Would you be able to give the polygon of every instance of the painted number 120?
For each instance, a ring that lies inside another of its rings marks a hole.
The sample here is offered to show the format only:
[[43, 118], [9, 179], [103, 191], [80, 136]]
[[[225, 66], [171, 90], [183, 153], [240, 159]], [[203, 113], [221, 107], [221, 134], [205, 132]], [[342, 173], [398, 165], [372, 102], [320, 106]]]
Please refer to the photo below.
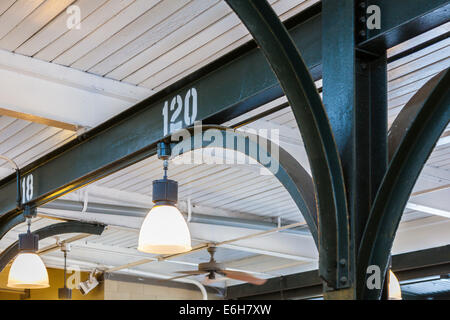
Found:
[[163, 117], [164, 127], [164, 136], [174, 132], [186, 126], [192, 125], [196, 119], [197, 113], [197, 92], [195, 88], [190, 88], [187, 92], [183, 100], [183, 97], [179, 95], [173, 97], [169, 105], [169, 101], [165, 102], [162, 113]]

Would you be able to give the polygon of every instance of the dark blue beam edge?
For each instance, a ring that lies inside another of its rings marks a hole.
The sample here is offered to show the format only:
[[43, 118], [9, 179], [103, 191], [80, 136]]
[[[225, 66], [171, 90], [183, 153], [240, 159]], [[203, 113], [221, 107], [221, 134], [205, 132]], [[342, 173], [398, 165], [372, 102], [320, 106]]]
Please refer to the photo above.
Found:
[[[20, 170], [23, 178], [32, 173], [34, 177], [34, 195], [29, 203], [39, 206], [135, 163], [156, 154], [156, 143], [164, 138], [163, 130], [162, 111], [165, 101], [169, 101], [178, 94], [184, 97], [190, 88], [195, 87], [198, 93], [198, 112], [196, 120], [202, 120], [204, 124], [220, 124], [284, 95], [275, 76], [260, 50], [255, 46], [249, 50], [239, 49], [174, 84], [77, 138]], [[291, 28], [291, 35], [304, 53], [307, 64], [317, 80], [321, 78], [321, 34], [320, 7], [316, 6], [301, 14], [296, 26]], [[23, 210], [16, 207], [16, 177], [12, 175], [0, 181], [0, 222], [7, 223], [2, 217], [13, 218]]]
[[[337, 262], [343, 259], [349, 262], [349, 222], [343, 174], [338, 151], [328, 119], [320, 97], [301, 55], [289, 34], [267, 1], [257, 0], [242, 1], [238, 0], [225, 0], [240, 18], [261, 48], [278, 79], [291, 106], [303, 139], [308, 156], [314, 180], [318, 210], [320, 275], [330, 287], [339, 288], [348, 286], [349, 273], [348, 264], [343, 265]], [[338, 279], [346, 279], [345, 283]]]
[[[203, 126], [190, 128], [191, 138], [178, 142], [172, 141], [173, 144], [172, 149], [173, 154], [178, 155], [200, 148], [214, 147], [224, 149], [228, 149], [231, 147], [227, 143], [227, 139], [231, 138], [245, 142], [240, 146], [233, 146], [233, 150], [241, 152], [252, 158], [270, 170], [272, 168], [275, 172], [271, 171], [289, 193], [299, 209], [306, 222], [317, 247], [318, 247], [317, 214], [314, 186], [311, 176], [308, 173], [291, 155], [280, 146], [261, 137], [257, 137], [252, 134], [239, 132], [223, 126]], [[271, 152], [272, 148], [278, 148], [278, 157], [273, 157]], [[214, 137], [209, 140], [203, 137], [206, 131]], [[261, 156], [267, 157], [263, 162]], [[201, 144], [196, 142], [201, 140]]]
[[[84, 233], [94, 235], [101, 235], [105, 229], [105, 225], [87, 223], [76, 221], [69, 221], [55, 224], [42, 228], [33, 232], [33, 234], [37, 234], [40, 240], [53, 236], [70, 233]], [[7, 264], [15, 258], [19, 253], [19, 249], [18, 240], [4, 250], [0, 255], [0, 272], [5, 268]]]
[[[450, 120], [450, 70], [447, 69], [434, 77], [413, 96], [398, 116], [391, 129], [389, 141], [389, 145], [391, 160], [387, 172], [377, 193], [363, 236], [359, 250], [358, 259], [359, 270], [366, 270], [369, 265], [379, 266], [382, 274], [387, 272], [389, 257], [397, 229], [402, 215], [412, 190], [421, 171], [433, 149]], [[381, 290], [374, 289], [370, 290], [365, 286], [361, 286], [357, 296], [362, 299], [379, 299], [381, 295]], [[366, 283], [368, 274], [361, 272], [357, 275], [362, 283]]]
[[368, 51], [379, 53], [398, 44], [449, 21], [450, 11], [450, 4], [448, 0], [418, 0], [414, 1], [408, 0], [365, 0], [366, 6], [376, 5], [380, 8], [381, 18], [381, 29], [367, 30], [367, 35], [365, 40], [359, 43], [359, 47]]

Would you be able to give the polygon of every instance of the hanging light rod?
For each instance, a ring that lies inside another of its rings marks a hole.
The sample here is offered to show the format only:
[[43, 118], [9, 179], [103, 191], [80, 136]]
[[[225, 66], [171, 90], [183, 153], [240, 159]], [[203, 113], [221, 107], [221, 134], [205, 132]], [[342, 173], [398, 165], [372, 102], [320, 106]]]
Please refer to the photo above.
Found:
[[72, 298], [72, 289], [68, 288], [67, 285], [67, 252], [70, 252], [71, 248], [70, 244], [68, 243], [63, 243], [65, 242], [61, 243], [61, 251], [63, 252], [64, 256], [64, 284], [63, 288], [58, 288], [58, 298], [62, 300], [71, 300]]

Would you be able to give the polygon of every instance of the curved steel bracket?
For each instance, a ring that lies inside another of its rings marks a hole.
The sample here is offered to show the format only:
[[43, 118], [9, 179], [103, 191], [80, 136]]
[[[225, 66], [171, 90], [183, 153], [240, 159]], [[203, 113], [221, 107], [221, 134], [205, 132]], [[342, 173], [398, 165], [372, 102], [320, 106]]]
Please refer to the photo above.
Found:
[[311, 166], [317, 199], [319, 227], [319, 251], [320, 263], [319, 274], [327, 282], [328, 286], [335, 288], [349, 287], [350, 230], [346, 195], [342, 168], [337, 148], [326, 112], [310, 74], [299, 52], [284, 26], [267, 1], [257, 0], [225, 0], [240, 18], [262, 50], [277, 77], [293, 111], [303, 139]]
[[[55, 224], [42, 228], [33, 232], [33, 233], [38, 235], [40, 240], [53, 236], [62, 234], [73, 233], [83, 233], [95, 235], [99, 235], [103, 232], [105, 227], [104, 225], [87, 223], [76, 221], [69, 221]], [[0, 272], [4, 269], [7, 264], [17, 256], [19, 252], [19, 248], [18, 241], [16, 241], [3, 251], [0, 255]]]
[[[200, 148], [216, 148], [232, 150], [242, 153], [255, 160], [274, 174], [274, 175], [287, 190], [301, 212], [317, 245], [318, 238], [317, 231], [317, 218], [314, 189], [312, 178], [304, 168], [285, 150], [273, 142], [259, 136], [245, 132], [241, 132], [222, 126], [195, 126], [178, 132], [172, 135], [172, 158]], [[183, 138], [181, 142], [175, 143], [173, 139], [179, 140], [180, 136]], [[193, 154], [194, 158], [195, 163], [195, 154]]]
[[17, 225], [24, 222], [26, 220], [24, 215], [15, 213], [10, 215], [1, 217], [0, 220], [0, 240], [3, 238], [6, 233]]
[[[414, 186], [426, 161], [431, 153], [440, 136], [445, 129], [450, 119], [450, 72], [448, 68], [434, 77], [413, 96], [397, 117], [391, 128], [389, 136], [389, 153], [391, 158], [388, 170], [377, 193], [362, 239], [358, 257], [358, 264], [359, 270], [367, 270], [368, 266], [375, 265], [380, 268], [381, 274], [385, 274], [388, 267], [389, 256], [398, 226], [405, 207]], [[366, 286], [361, 286], [358, 293], [359, 298], [366, 299], [379, 299], [381, 295], [381, 288], [369, 290]], [[366, 283], [367, 273], [361, 272], [358, 276], [362, 284]]]

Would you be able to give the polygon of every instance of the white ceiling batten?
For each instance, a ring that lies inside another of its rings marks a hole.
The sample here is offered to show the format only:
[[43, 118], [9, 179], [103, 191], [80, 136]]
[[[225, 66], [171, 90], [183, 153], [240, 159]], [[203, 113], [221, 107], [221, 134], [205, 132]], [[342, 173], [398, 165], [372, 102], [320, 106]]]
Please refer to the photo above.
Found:
[[447, 132], [443, 134], [439, 140], [436, 145], [436, 147], [440, 147], [443, 146], [450, 144], [450, 133], [448, 130]]
[[[103, 3], [103, 5], [97, 7], [81, 21], [82, 28], [69, 30], [64, 26], [61, 30], [59, 25], [52, 25], [50, 29], [42, 30], [42, 32], [51, 34], [57, 31], [58, 37], [49, 43], [42, 43], [42, 45], [37, 46], [38, 50], [34, 55], [35, 58], [46, 61], [51, 61], [55, 59], [98, 28], [100, 26], [108, 21], [119, 13], [133, 2], [133, 0], [123, 0], [119, 1], [107, 1]], [[81, 14], [85, 10], [85, 6], [80, 6]], [[64, 13], [64, 18], [67, 19], [67, 17]], [[47, 38], [47, 36], [43, 37], [41, 38]], [[60, 33], [62, 30], [63, 34]]]
[[[24, 19], [13, 29], [0, 40], [0, 48], [7, 49], [5, 50], [13, 51], [23, 43], [36, 32], [44, 26], [50, 20], [51, 20], [66, 9], [69, 6], [76, 0], [48, 0], [44, 2]], [[31, 3], [32, 1], [28, 0], [27, 2]]]
[[0, 15], [2, 14], [12, 6], [16, 0], [4, 0], [0, 2]]
[[[67, 32], [71, 31], [67, 27], [67, 23], [68, 15], [64, 12], [63, 12], [50, 21], [25, 42], [15, 49], [14, 52], [28, 56], [33, 56], [38, 52]], [[81, 20], [82, 21], [93, 12], [104, 4], [108, 0], [78, 0], [72, 3], [80, 8]]]
[[[181, 10], [168, 19], [172, 20], [176, 23], [172, 23], [167, 27], [165, 23], [157, 25], [132, 41], [93, 67], [89, 71], [107, 76], [114, 79], [123, 79], [143, 66], [154, 59], [165, 50], [168, 50], [180, 43], [187, 37], [200, 31], [203, 26], [208, 25], [223, 15], [227, 13], [227, 5], [222, 1], [208, 1], [212, 6], [203, 12], [199, 10], [199, 14], [193, 15], [191, 10]], [[182, 24], [177, 25], [176, 19], [184, 19]], [[167, 33], [166, 29], [170, 30], [178, 28], [171, 33]], [[191, 6], [196, 6], [198, 1], [194, 1]]]
[[0, 82], [2, 89], [0, 93], [0, 107], [8, 110], [32, 115], [84, 127], [93, 127], [113, 116], [152, 94], [150, 90], [103, 78], [65, 67], [41, 61], [6, 51], [0, 50]]
[[232, 244], [224, 244], [220, 246], [226, 248], [227, 248], [253, 253], [260, 255], [264, 255], [273, 257], [280, 258], [297, 261], [300, 261], [304, 263], [307, 262], [313, 262], [317, 261], [317, 258], [306, 257], [304, 256], [295, 255], [284, 253], [277, 251], [271, 251], [266, 249], [262, 249], [253, 247], [249, 247], [240, 245]]
[[6, 9], [0, 17], [0, 39], [7, 35], [12, 30], [24, 19], [44, 2], [46, 0], [18, 0], [13, 4]]
[[[222, 19], [213, 24], [179, 45], [167, 53], [148, 63], [136, 73], [123, 79], [132, 83], [136, 83], [149, 88], [154, 88], [168, 79], [172, 79], [182, 72], [196, 64], [206, 57], [217, 52], [224, 54], [225, 49], [241, 38], [249, 36], [248, 31], [245, 26], [241, 24], [239, 18], [228, 9], [230, 13]], [[280, 16], [291, 8], [286, 2], [290, 3], [291, 7], [294, 1], [268, 1], [272, 3], [272, 7]]]
[[[210, 45], [213, 49], [209, 52], [204, 52], [204, 56], [198, 56], [198, 59], [192, 61], [191, 56], [186, 56], [191, 60], [186, 65], [181, 65], [179, 68], [179, 73], [171, 78], [166, 80], [155, 87], [151, 88], [157, 91], [161, 90], [206, 65], [219, 58], [223, 55], [235, 49], [253, 39], [251, 37], [248, 33], [242, 37], [236, 39], [224, 48], [220, 47], [220, 41], [217, 45], [217, 48], [223, 48], [218, 51], [214, 50], [215, 46], [214, 45]], [[320, 0], [306, 0], [302, 1], [290, 0], [281, 0], [272, 4], [275, 11], [278, 13], [281, 20], [285, 20], [314, 4]], [[290, 6], [289, 10], [285, 9]], [[217, 41], [215, 37], [214, 41]]]
[[427, 249], [435, 247], [444, 246], [450, 244], [450, 232], [448, 232], [450, 225], [450, 219], [438, 216], [429, 216], [427, 217], [421, 218], [405, 222], [399, 226], [393, 246], [393, 254], [397, 254], [414, 251]]
[[145, 13], [82, 57], [71, 66], [77, 68], [102, 75], [106, 73], [101, 71], [101, 67], [103, 60], [107, 64], [111, 63], [110, 55], [119, 55], [120, 49], [125, 49], [129, 52], [133, 52], [143, 46], [157, 41], [169, 35], [180, 26], [182, 21], [185, 23], [202, 12], [207, 8], [215, 4], [215, 1], [204, 1], [200, 0], [188, 1], [160, 1], [156, 6]]
[[[245, 230], [239, 228], [223, 227], [212, 225], [205, 227], [204, 225], [192, 223], [190, 227], [193, 239], [197, 239], [201, 241], [208, 241], [221, 244], [220, 246], [227, 244], [231, 238], [234, 245], [241, 247], [242, 251], [254, 250], [254, 254], [258, 249], [262, 254], [263, 250], [267, 256], [284, 254], [284, 257], [293, 256], [295, 260], [303, 259], [316, 259], [318, 254], [311, 236], [299, 236], [279, 232], [267, 233], [255, 233], [255, 231]], [[237, 238], [242, 240], [235, 241]]]
[[408, 202], [406, 206], [406, 208], [417, 211], [419, 211], [427, 213], [434, 215], [442, 216], [443, 217], [450, 218], [450, 211], [443, 210], [431, 207], [418, 204], [410, 202]]
[[[160, 2], [160, 0], [136, 0], [130, 4], [130, 5], [123, 9], [106, 22], [100, 26], [86, 37], [52, 60], [55, 63], [65, 65], [71, 65], [76, 61], [84, 56], [88, 52], [93, 49], [126, 26], [132, 21], [140, 16]], [[183, 2], [187, 0], [175, 1], [178, 2]], [[83, 23], [80, 30], [84, 28]], [[104, 10], [100, 10], [101, 13]]]
[[[46, 125], [39, 123], [34, 123], [25, 120], [21, 120], [6, 116], [1, 116], [0, 112], [0, 154], [14, 160], [18, 165], [21, 168], [36, 159], [46, 154], [61, 145], [71, 140], [76, 137], [76, 133], [72, 131]], [[5, 160], [0, 160], [0, 177], [4, 177], [12, 173]], [[6, 166], [7, 170], [1, 170]]]

